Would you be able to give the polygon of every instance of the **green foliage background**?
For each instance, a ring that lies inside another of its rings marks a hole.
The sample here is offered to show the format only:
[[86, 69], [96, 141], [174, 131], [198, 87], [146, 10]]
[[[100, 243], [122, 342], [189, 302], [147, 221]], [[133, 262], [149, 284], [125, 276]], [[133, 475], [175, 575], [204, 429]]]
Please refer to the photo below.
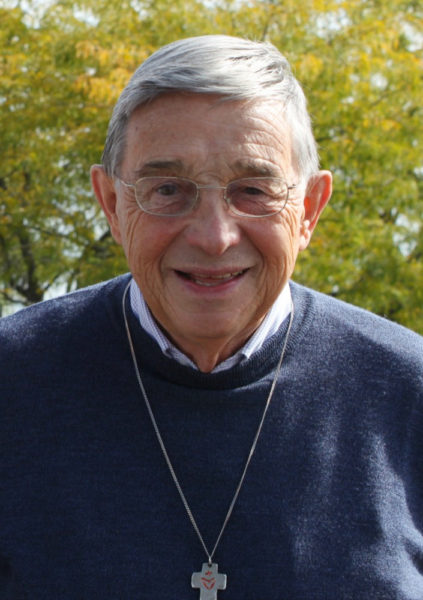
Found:
[[159, 46], [179, 38], [208, 33], [223, 33], [271, 41], [287, 56], [308, 97], [323, 168], [333, 170], [335, 182], [333, 199], [321, 219], [309, 250], [300, 257], [296, 272], [297, 281], [364, 307], [423, 333], [423, 233], [422, 83], [423, 11], [420, 1], [382, 0], [302, 0], [227, 0], [217, 1], [175, 0], [56, 2], [46, 4], [0, 0], [0, 307], [33, 303], [58, 290], [68, 290], [110, 277], [127, 269], [122, 252], [113, 242], [89, 188], [89, 166], [100, 159], [109, 117], [118, 95], [137, 66]]

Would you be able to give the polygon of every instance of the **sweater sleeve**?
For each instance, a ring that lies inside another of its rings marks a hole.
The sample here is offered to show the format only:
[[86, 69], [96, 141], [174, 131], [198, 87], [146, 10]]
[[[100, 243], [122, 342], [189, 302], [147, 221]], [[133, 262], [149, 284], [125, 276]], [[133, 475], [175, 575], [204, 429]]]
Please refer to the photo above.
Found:
[[407, 497], [407, 501], [411, 518], [416, 528], [421, 534], [420, 540], [416, 540], [416, 545], [410, 548], [414, 563], [419, 570], [423, 573], [423, 465], [423, 377], [421, 372], [417, 379], [418, 391], [418, 397], [413, 407], [410, 417], [407, 441], [405, 449], [405, 463], [407, 466], [407, 471], [404, 478]]

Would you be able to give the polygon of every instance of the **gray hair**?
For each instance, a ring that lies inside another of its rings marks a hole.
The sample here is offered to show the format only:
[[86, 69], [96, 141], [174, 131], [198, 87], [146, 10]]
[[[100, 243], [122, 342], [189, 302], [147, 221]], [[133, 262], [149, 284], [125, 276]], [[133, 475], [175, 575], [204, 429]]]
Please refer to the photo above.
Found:
[[173, 92], [187, 92], [199, 94], [216, 94], [224, 100], [275, 100], [283, 104], [285, 121], [290, 129], [294, 166], [305, 181], [319, 169], [319, 163], [317, 149], [308, 112], [306, 99], [300, 85], [293, 75], [288, 61], [272, 44], [223, 35], [207, 35], [185, 39], [168, 44], [151, 55], [136, 71], [118, 99], [111, 118], [103, 155], [103, 166], [109, 177], [116, 174], [124, 155], [126, 130], [130, 118], [135, 109], [151, 101], [160, 95]]

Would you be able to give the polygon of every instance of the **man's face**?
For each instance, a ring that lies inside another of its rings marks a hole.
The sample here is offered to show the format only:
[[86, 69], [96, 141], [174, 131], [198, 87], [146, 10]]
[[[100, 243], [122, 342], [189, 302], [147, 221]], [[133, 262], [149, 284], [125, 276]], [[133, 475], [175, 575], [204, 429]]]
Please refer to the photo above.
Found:
[[[192, 344], [218, 345], [218, 339], [227, 350], [222, 354], [229, 355], [244, 343], [258, 326], [292, 273], [299, 250], [305, 248], [315, 223], [329, 195], [329, 174], [321, 174], [316, 180], [315, 190], [304, 199], [304, 186], [292, 191], [287, 204], [281, 213], [267, 218], [246, 218], [230, 213], [220, 190], [201, 190], [199, 203], [191, 214], [178, 217], [163, 217], [146, 214], [137, 205], [133, 190], [107, 178], [102, 171], [93, 169], [93, 187], [107, 215], [115, 240], [122, 245], [131, 271], [154, 317], [177, 345], [188, 353]], [[128, 126], [124, 159], [118, 176], [130, 184], [143, 176], [161, 175], [186, 177], [200, 184], [222, 186], [241, 177], [271, 176], [284, 178], [289, 185], [300, 183], [292, 165], [290, 138], [279, 107], [271, 102], [218, 102], [215, 96], [188, 94], [168, 94], [134, 112]]]

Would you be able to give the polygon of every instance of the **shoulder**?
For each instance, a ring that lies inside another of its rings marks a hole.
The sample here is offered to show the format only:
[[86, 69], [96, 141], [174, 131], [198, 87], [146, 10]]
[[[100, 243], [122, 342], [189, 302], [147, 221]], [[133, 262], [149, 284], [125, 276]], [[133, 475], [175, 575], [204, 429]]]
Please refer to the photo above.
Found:
[[370, 361], [373, 366], [379, 361], [386, 367], [388, 363], [394, 365], [407, 365], [422, 376], [423, 370], [423, 337], [416, 333], [402, 326], [363, 309], [291, 282], [291, 288], [294, 304], [302, 316], [304, 331], [310, 342], [323, 346], [329, 346], [337, 348], [340, 354], [359, 357], [364, 361]]
[[82, 327], [87, 333], [101, 319], [113, 318], [113, 313], [117, 312], [125, 284], [129, 279], [130, 275], [126, 275], [79, 290], [60, 297], [38, 303], [25, 308], [10, 316], [0, 319], [0, 356], [12, 351], [17, 351], [39, 344], [53, 344], [55, 339], [59, 335], [66, 336], [66, 332], [71, 332]]

